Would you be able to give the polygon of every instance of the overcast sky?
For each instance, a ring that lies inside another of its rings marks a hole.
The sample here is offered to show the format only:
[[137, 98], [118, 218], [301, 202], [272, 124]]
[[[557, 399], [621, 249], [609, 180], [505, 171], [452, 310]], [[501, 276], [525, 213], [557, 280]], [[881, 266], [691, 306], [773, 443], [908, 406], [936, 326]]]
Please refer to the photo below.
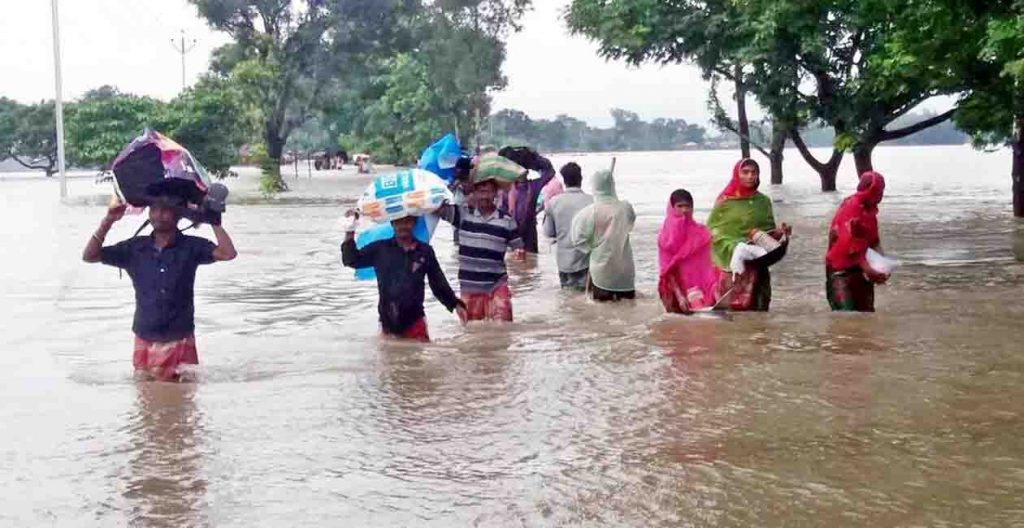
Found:
[[[614, 107], [635, 111], [643, 118], [674, 117], [706, 125], [706, 85], [695, 68], [687, 65], [630, 67], [621, 62], [607, 62], [596, 55], [596, 45], [582, 38], [569, 36], [561, 17], [568, 0], [534, 0], [534, 9], [523, 18], [524, 31], [511, 36], [504, 70], [509, 82], [507, 89], [495, 95], [495, 109], [518, 108], [537, 118], [549, 118], [564, 113], [600, 126], [610, 125], [609, 110]], [[197, 44], [186, 57], [186, 78], [190, 85], [206, 69], [211, 51], [228, 40], [224, 35], [211, 31], [185, 0], [61, 0], [60, 6], [64, 99], [73, 99], [90, 89], [109, 83], [126, 92], [148, 95], [167, 100], [181, 91], [181, 57], [172, 45], [182, 28]], [[0, 94], [24, 102], [54, 98], [50, 2], [43, 0], [1, 0], [4, 13], [0, 25]]]

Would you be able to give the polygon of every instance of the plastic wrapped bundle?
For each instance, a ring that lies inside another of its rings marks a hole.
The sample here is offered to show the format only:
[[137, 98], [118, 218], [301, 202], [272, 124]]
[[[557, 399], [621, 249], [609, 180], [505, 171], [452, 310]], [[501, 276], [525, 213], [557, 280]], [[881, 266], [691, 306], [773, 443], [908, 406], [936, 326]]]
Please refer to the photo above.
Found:
[[496, 154], [484, 154], [479, 159], [477, 167], [473, 179], [474, 183], [490, 180], [496, 181], [497, 183], [506, 185], [514, 183], [526, 170], [521, 166], [510, 160]]
[[411, 169], [376, 177], [360, 198], [358, 205], [362, 215], [377, 223], [383, 223], [409, 216], [419, 216], [434, 212], [444, 203], [453, 201], [453, 197], [444, 180], [429, 171], [418, 169]]

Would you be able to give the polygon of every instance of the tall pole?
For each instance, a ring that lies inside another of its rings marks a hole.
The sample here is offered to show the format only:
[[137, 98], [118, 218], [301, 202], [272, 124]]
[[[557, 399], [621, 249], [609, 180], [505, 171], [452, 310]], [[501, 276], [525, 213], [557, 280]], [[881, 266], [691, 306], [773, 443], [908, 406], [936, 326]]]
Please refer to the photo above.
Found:
[[64, 133], [62, 90], [62, 80], [58, 4], [58, 0], [51, 0], [53, 44], [55, 75], [55, 122], [57, 145], [58, 166], [60, 177], [60, 190], [61, 200], [67, 197], [67, 188], [65, 164]]
[[171, 38], [172, 45], [181, 57], [181, 66], [182, 88], [183, 93], [187, 89], [186, 76], [186, 67], [185, 56], [195, 47], [197, 40], [193, 39], [186, 45], [186, 38], [184, 28], [180, 32], [180, 41], [178, 42]]

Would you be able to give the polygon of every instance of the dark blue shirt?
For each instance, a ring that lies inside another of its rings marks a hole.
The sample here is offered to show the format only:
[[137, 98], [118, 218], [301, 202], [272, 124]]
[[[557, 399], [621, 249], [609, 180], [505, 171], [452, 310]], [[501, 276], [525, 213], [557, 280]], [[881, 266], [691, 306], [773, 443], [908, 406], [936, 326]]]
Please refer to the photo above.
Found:
[[419, 243], [411, 250], [404, 249], [394, 238], [374, 242], [358, 250], [355, 240], [346, 240], [341, 247], [343, 263], [347, 266], [356, 268], [375, 267], [379, 297], [378, 311], [382, 328], [388, 334], [399, 335], [406, 331], [418, 320], [424, 317], [424, 278], [426, 278], [435, 297], [450, 311], [456, 308], [459, 302], [443, 273], [432, 248], [428, 244]]
[[132, 330], [140, 338], [153, 342], [168, 342], [188, 337], [194, 333], [194, 280], [198, 265], [214, 263], [213, 251], [217, 247], [212, 242], [204, 238], [183, 235], [179, 233], [171, 245], [162, 249], [155, 248], [152, 236], [138, 236], [101, 249], [101, 262], [126, 270], [134, 285], [136, 306]]

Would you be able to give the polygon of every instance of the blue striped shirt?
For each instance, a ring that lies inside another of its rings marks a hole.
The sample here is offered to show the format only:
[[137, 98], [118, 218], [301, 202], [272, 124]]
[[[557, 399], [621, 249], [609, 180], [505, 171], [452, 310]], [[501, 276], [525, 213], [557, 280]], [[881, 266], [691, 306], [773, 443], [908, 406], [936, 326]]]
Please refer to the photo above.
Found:
[[501, 285], [507, 282], [507, 269], [505, 263], [505, 254], [507, 250], [522, 249], [523, 243], [517, 231], [517, 224], [511, 216], [497, 209], [485, 218], [475, 209], [464, 206], [448, 206], [441, 210], [441, 217], [452, 224], [459, 232], [459, 276], [461, 293], [491, 293]]

